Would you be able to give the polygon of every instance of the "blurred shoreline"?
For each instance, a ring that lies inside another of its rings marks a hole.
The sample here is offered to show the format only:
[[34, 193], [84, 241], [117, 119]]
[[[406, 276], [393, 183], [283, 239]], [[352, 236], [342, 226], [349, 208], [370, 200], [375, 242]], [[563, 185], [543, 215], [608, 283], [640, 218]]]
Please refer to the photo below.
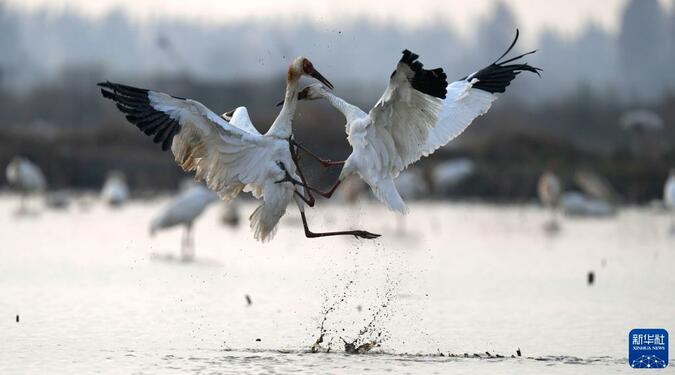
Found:
[[[503, 95], [486, 116], [481, 117], [463, 134], [444, 148], [414, 165], [428, 181], [432, 168], [447, 159], [467, 158], [475, 164], [475, 172], [449, 191], [452, 197], [467, 199], [476, 198], [494, 201], [524, 201], [536, 197], [536, 181], [543, 170], [551, 169], [560, 175], [566, 188], [574, 188], [574, 174], [580, 170], [590, 170], [606, 178], [625, 201], [631, 203], [644, 203], [661, 197], [663, 184], [671, 166], [675, 164], [675, 130], [669, 124], [675, 123], [675, 95], [667, 95], [647, 108], [660, 115], [666, 125], [660, 132], [637, 134], [629, 132], [619, 126], [621, 114], [635, 107], [586, 92], [534, 107]], [[99, 189], [109, 170], [120, 170], [126, 174], [132, 190], [175, 190], [181, 180], [188, 176], [175, 165], [171, 154], [163, 152], [98, 95], [95, 78], [91, 77], [77, 85], [62, 84], [41, 86], [27, 95], [5, 94], [0, 106], [4, 118], [0, 126], [0, 165], [5, 166], [14, 155], [21, 154], [36, 162], [44, 170], [50, 190], [67, 188], [82, 189]], [[220, 113], [232, 109], [235, 103], [247, 106], [254, 122], [262, 133], [279, 112], [273, 104], [283, 89], [283, 79], [251, 85], [196, 81], [185, 76], [162, 78], [146, 82], [141, 85], [199, 100]], [[346, 140], [343, 117], [323, 102], [304, 102], [299, 106], [294, 125], [296, 139], [325, 157], [336, 160], [347, 157], [350, 149]], [[303, 165], [314, 184], [327, 187], [337, 176], [339, 169], [324, 170], [310, 160], [304, 160]], [[356, 102], [365, 109], [373, 103]], [[345, 87], [342, 91], [357, 92], [355, 88]], [[0, 178], [0, 184], [6, 184], [4, 173]]]

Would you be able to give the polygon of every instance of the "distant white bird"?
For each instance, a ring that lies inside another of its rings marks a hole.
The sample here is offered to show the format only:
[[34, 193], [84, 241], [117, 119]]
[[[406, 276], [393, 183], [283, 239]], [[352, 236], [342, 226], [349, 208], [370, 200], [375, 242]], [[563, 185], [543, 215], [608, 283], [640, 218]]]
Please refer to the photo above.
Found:
[[299, 93], [300, 99], [314, 100], [324, 98], [347, 118], [346, 131], [353, 150], [345, 162], [334, 162], [322, 160], [312, 153], [325, 166], [344, 163], [343, 168], [336, 184], [328, 191], [320, 194], [328, 198], [347, 176], [356, 173], [369, 185], [378, 199], [391, 209], [404, 214], [409, 210], [395, 187], [394, 180], [402, 170], [422, 157], [427, 156], [463, 132], [475, 118], [485, 113], [496, 98], [495, 93], [502, 93], [514, 78], [523, 70], [539, 74], [539, 69], [526, 64], [506, 65], [526, 55], [521, 55], [503, 62], [499, 62], [514, 46], [519, 36], [516, 32], [516, 37], [509, 49], [496, 61], [487, 67], [448, 85], [443, 69], [426, 70], [417, 59], [418, 55], [406, 50], [390, 78], [389, 85], [376, 105], [367, 113], [336, 96], [320, 85], [310, 85]]
[[538, 182], [537, 191], [540, 202], [545, 206], [552, 209], [559, 203], [560, 197], [562, 190], [560, 179], [552, 171], [545, 171], [540, 177]]
[[675, 168], [670, 170], [669, 176], [665, 184], [664, 189], [664, 200], [666, 207], [670, 210], [671, 214], [671, 230], [675, 230]]
[[585, 194], [573, 191], [574, 192], [566, 192], [561, 195], [560, 204], [566, 215], [573, 216], [600, 217], [608, 217], [614, 215], [616, 212], [612, 206], [606, 202], [586, 196]]
[[651, 110], [645, 109], [635, 109], [633, 110], [627, 111], [622, 114], [619, 120], [619, 124], [623, 129], [637, 133], [643, 133], [654, 132], [662, 130], [664, 126], [663, 120], [659, 114]]
[[611, 204], [617, 200], [617, 193], [608, 180], [596, 173], [589, 171], [579, 171], [575, 173], [575, 181], [583, 191], [585, 193], [591, 197]]
[[250, 191], [255, 197], [264, 201], [250, 216], [251, 227], [255, 238], [261, 241], [268, 241], [274, 236], [279, 220], [285, 213], [287, 206], [294, 197], [300, 210], [306, 237], [316, 237], [342, 235], [352, 235], [365, 238], [375, 238], [373, 234], [363, 231], [348, 231], [316, 233], [310, 231], [305, 217], [303, 201], [313, 205], [312, 197], [306, 197], [304, 189], [297, 191], [292, 180], [297, 178], [295, 162], [289, 142], [292, 135], [292, 123], [298, 99], [298, 82], [302, 75], [309, 75], [331, 88], [330, 82], [321, 75], [307, 58], [298, 57], [289, 65], [284, 106], [266, 134], [260, 134], [253, 125], [242, 107], [234, 111], [230, 122], [219, 116], [197, 101], [175, 97], [164, 93], [107, 82], [99, 83], [103, 96], [116, 102], [119, 109], [126, 114], [127, 119], [148, 135], [154, 135], [154, 143], [161, 143], [163, 150], [171, 149], [177, 163], [186, 171], [195, 171], [195, 179], [202, 180], [225, 201], [230, 201], [242, 191]]
[[108, 174], [101, 191], [101, 197], [103, 201], [111, 206], [120, 206], [126, 202], [129, 198], [129, 190], [125, 175], [119, 171], [113, 171]]
[[538, 182], [537, 191], [540, 202], [551, 212], [551, 218], [544, 226], [545, 231], [551, 233], [557, 232], [560, 228], [557, 219], [557, 208], [559, 204], [562, 191], [562, 186], [559, 178], [551, 171], [545, 171], [540, 177]]
[[43, 193], [46, 189], [46, 180], [40, 168], [35, 164], [24, 157], [20, 156], [15, 156], [6, 167], [6, 178], [12, 188], [18, 190], [21, 195], [19, 212], [25, 212], [26, 208], [26, 198], [29, 194], [38, 193]]
[[203, 213], [206, 208], [210, 204], [218, 199], [217, 195], [213, 192], [202, 186], [197, 185], [181, 193], [164, 208], [158, 216], [153, 219], [149, 229], [152, 236], [157, 230], [169, 228], [179, 225], [183, 225], [185, 229], [182, 240], [181, 251], [181, 259], [187, 261], [194, 259], [194, 241], [192, 233], [193, 222]]

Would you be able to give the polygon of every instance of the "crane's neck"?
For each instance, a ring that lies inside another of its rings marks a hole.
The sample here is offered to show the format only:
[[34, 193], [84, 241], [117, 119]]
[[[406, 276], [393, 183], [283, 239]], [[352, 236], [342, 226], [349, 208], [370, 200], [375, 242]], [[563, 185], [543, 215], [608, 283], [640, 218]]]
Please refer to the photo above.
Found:
[[347, 102], [341, 98], [327, 91], [322, 91], [321, 94], [330, 104], [344, 115], [348, 123], [350, 123], [358, 118], [366, 116], [366, 113], [359, 108]]
[[287, 82], [286, 91], [282, 108], [279, 114], [266, 134], [266, 135], [284, 139], [288, 139], [292, 134], [292, 123], [296, 110], [298, 98], [298, 79], [290, 78]]

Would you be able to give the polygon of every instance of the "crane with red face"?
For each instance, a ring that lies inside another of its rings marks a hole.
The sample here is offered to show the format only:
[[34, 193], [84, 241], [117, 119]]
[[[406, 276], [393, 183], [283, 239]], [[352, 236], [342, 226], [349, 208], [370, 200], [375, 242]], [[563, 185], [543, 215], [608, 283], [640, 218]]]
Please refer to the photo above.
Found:
[[310, 231], [304, 211], [304, 189], [298, 189], [284, 177], [288, 175], [299, 179], [293, 154], [293, 149], [289, 144], [292, 134], [292, 125], [298, 99], [298, 84], [302, 76], [312, 77], [331, 89], [333, 85], [318, 72], [308, 58], [298, 57], [288, 67], [284, 106], [268, 131], [262, 135], [253, 125], [245, 109], [234, 112], [229, 123], [226, 116], [219, 116], [198, 101], [177, 97], [164, 93], [111, 82], [99, 83], [102, 95], [116, 103], [118, 109], [126, 115], [126, 119], [162, 146], [162, 150], [171, 150], [177, 164], [186, 172], [195, 172], [195, 180], [204, 180], [208, 188], [216, 192], [222, 200], [230, 201], [246, 190], [262, 202], [250, 216], [250, 225], [256, 239], [263, 242], [271, 240], [276, 232], [279, 221], [286, 211], [288, 205], [294, 198], [300, 210], [306, 237], [317, 237], [348, 235], [370, 239], [379, 235], [359, 230], [318, 233]]

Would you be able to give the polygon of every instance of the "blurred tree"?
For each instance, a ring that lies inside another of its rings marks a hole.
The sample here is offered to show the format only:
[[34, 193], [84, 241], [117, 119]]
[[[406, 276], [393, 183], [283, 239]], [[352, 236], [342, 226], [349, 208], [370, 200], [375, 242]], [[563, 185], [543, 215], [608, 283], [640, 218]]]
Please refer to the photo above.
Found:
[[[477, 36], [478, 46], [476, 49], [479, 53], [480, 62], [483, 64], [494, 61], [502, 53], [503, 53], [513, 40], [518, 23], [514, 14], [508, 4], [503, 1], [498, 1], [485, 18], [480, 21], [477, 30]], [[514, 49], [518, 50], [518, 45]]]
[[666, 63], [666, 67], [668, 67], [669, 77], [669, 82], [675, 82], [675, 69], [671, 69], [675, 64], [675, 0], [672, 0], [671, 5], [671, 9], [669, 22], [668, 27], [668, 33], [669, 33], [667, 42], [669, 47], [667, 51]]
[[7, 72], [10, 72], [18, 67], [19, 43], [19, 32], [16, 18], [6, 7], [3, 1], [0, 1], [0, 84], [0, 88], [4, 86], [6, 82]]
[[624, 10], [619, 38], [620, 59], [624, 74], [623, 79], [628, 86], [632, 94], [642, 98], [653, 98], [659, 96], [668, 84], [664, 77], [664, 61], [669, 51], [667, 38], [665, 12], [658, 0], [631, 0]]

